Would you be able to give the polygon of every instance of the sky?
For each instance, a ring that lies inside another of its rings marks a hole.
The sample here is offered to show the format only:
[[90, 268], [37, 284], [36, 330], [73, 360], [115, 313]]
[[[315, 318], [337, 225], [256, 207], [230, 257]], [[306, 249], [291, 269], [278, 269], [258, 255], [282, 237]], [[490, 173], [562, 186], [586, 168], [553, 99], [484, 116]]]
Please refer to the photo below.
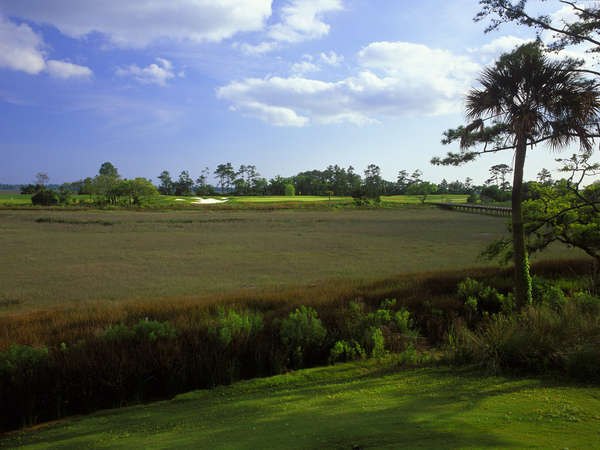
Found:
[[[478, 184], [487, 179], [490, 165], [513, 162], [511, 153], [486, 156], [459, 168], [431, 166], [430, 159], [458, 148], [439, 144], [444, 130], [465, 123], [463, 104], [464, 94], [477, 84], [477, 75], [500, 55], [533, 38], [533, 31], [508, 24], [491, 33], [483, 33], [488, 23], [472, 21], [479, 8], [477, 0], [173, 0], [161, 2], [150, 0], [0, 0], [0, 183], [31, 183], [38, 172], [48, 173], [51, 183], [64, 183], [96, 175], [102, 162], [111, 161], [126, 179], [140, 176], [154, 179], [165, 169], [175, 178], [184, 169], [195, 179], [206, 166], [212, 171], [221, 163], [254, 164], [262, 177], [290, 176], [306, 170], [325, 169], [328, 165], [353, 166], [360, 174], [371, 162], [381, 167], [384, 179], [395, 180], [399, 170], [421, 170], [428, 181], [473, 179]], [[539, 146], [529, 154], [524, 178], [533, 180], [542, 167], [549, 168], [557, 178], [555, 157], [569, 157], [571, 149], [558, 154]], [[561, 2], [550, 0], [534, 7], [558, 20], [569, 17]], [[582, 49], [571, 49], [573, 55], [583, 55]]]

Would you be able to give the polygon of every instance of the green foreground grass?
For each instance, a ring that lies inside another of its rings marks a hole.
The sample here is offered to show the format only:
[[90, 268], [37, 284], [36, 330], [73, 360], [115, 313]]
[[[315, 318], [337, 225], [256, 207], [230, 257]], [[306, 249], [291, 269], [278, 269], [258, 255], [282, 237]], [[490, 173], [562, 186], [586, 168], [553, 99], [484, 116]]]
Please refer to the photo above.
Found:
[[252, 380], [210, 390], [195, 391], [178, 396], [173, 400], [101, 412], [36, 429], [13, 433], [0, 438], [0, 447], [72, 449], [89, 448], [338, 448], [594, 448], [600, 441], [600, 388], [542, 379], [494, 377], [464, 369], [436, 368], [403, 369], [395, 367], [393, 359], [385, 362], [369, 361], [305, 370], [269, 378]]
[[[129, 211], [0, 211], [0, 314], [92, 301], [155, 299], [249, 290], [274, 289], [340, 279], [372, 280], [404, 273], [463, 268], [487, 264], [476, 259], [483, 246], [506, 233], [506, 218], [444, 211], [433, 208], [402, 208], [365, 210], [200, 211], [141, 212]], [[547, 251], [545, 258], [574, 258], [582, 256], [581, 252], [562, 248]]]

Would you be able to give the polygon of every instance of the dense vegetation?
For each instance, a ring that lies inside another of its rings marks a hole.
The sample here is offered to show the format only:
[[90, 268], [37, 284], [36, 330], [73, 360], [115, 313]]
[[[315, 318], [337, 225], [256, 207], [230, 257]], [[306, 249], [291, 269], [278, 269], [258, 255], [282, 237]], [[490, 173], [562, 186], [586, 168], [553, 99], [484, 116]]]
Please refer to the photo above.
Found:
[[[552, 370], [589, 381], [600, 377], [598, 366], [600, 343], [600, 300], [584, 292], [590, 288], [585, 279], [564, 278], [564, 273], [589, 271], [589, 261], [555, 262], [533, 268], [537, 275], [535, 305], [520, 313], [513, 313], [510, 272], [494, 269], [451, 272], [398, 278], [326, 289], [248, 294], [221, 298], [219, 302], [173, 301], [164, 303], [141, 302], [59, 312], [43, 311], [4, 318], [0, 374], [2, 404], [7, 406], [1, 420], [5, 429], [77, 413], [170, 395], [201, 387], [209, 387], [245, 378], [268, 375], [302, 367], [385, 355], [388, 351], [405, 353], [412, 363], [437, 357], [423, 352], [432, 347], [445, 349], [447, 362], [474, 363], [496, 370], [516, 370], [539, 374]], [[37, 346], [22, 345], [37, 340]], [[480, 281], [464, 277], [468, 273]]]

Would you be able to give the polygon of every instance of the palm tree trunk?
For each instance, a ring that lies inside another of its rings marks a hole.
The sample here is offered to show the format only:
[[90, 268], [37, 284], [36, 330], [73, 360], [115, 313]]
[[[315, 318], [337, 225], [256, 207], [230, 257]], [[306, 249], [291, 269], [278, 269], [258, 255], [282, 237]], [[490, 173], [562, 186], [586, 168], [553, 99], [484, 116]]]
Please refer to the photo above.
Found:
[[531, 280], [529, 272], [529, 265], [525, 242], [524, 228], [521, 203], [522, 201], [522, 193], [523, 171], [526, 154], [526, 139], [522, 136], [518, 136], [515, 157], [515, 161], [512, 196], [512, 226], [514, 257], [515, 297], [517, 307], [521, 308], [531, 303], [532, 299], [532, 295]]

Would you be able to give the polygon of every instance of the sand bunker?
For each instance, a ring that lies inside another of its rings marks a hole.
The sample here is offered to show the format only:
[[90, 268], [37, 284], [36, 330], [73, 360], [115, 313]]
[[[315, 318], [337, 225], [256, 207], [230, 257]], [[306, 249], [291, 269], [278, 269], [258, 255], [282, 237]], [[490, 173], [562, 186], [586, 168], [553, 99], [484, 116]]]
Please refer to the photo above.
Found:
[[227, 201], [227, 198], [219, 199], [211, 198], [205, 199], [197, 197], [190, 203], [193, 204], [212, 204], [223, 203]]

